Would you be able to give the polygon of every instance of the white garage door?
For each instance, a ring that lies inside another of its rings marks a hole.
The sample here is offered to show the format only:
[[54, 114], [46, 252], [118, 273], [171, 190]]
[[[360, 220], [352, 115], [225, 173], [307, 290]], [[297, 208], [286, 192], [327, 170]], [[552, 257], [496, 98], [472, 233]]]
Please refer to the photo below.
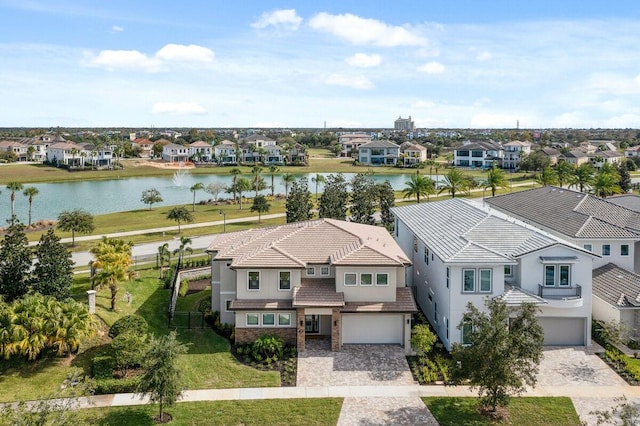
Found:
[[403, 338], [403, 316], [396, 314], [342, 314], [342, 340], [343, 344], [402, 344]]
[[576, 318], [554, 317], [552, 318], [538, 318], [539, 324], [543, 327], [544, 333], [544, 345], [549, 346], [581, 346], [585, 345], [585, 318]]

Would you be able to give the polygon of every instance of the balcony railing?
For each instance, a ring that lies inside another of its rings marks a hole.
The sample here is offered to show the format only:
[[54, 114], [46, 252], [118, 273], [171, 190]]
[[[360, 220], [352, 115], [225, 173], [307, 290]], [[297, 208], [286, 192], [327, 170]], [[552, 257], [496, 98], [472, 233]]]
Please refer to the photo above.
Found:
[[563, 300], [567, 300], [582, 299], [582, 288], [580, 285], [568, 286], [546, 286], [539, 284], [539, 289], [538, 296], [539, 296], [545, 299]]

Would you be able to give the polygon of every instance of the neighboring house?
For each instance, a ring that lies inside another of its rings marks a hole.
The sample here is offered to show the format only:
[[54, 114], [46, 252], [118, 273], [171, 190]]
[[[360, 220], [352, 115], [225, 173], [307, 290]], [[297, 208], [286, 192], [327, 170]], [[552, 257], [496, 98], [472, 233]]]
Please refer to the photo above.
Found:
[[490, 206], [516, 218], [560, 237], [603, 257], [594, 260], [593, 269], [612, 262], [625, 270], [640, 272], [640, 213], [594, 196], [565, 188], [547, 186], [518, 192], [514, 192], [484, 199]]
[[411, 316], [417, 309], [410, 289], [405, 286], [405, 268], [411, 263], [397, 244], [384, 228], [329, 219], [322, 219], [270, 227], [218, 234], [206, 251], [212, 255], [212, 307], [221, 313], [221, 322], [235, 324], [235, 342], [248, 343], [265, 334], [275, 334], [304, 351], [306, 339], [323, 337], [331, 340], [332, 350], [339, 350], [343, 344], [400, 344], [410, 353], [410, 340]]
[[139, 158], [149, 158], [153, 156], [153, 148], [154, 142], [152, 142], [148, 139], [144, 138], [139, 138], [132, 141], [132, 147], [136, 147], [140, 149]]
[[406, 142], [401, 145], [401, 150], [403, 157], [403, 167], [411, 167], [423, 163], [427, 160], [427, 148], [419, 144], [415, 144], [410, 142]]
[[32, 138], [28, 138], [21, 140], [28, 145], [27, 151], [31, 161], [35, 161], [44, 162], [47, 156], [47, 149], [51, 142], [45, 142], [42, 137], [36, 137]]
[[454, 166], [461, 167], [484, 168], [491, 168], [495, 162], [499, 167], [502, 163], [503, 153], [501, 147], [496, 144], [489, 142], [467, 142], [460, 147], [454, 150]]
[[282, 147], [277, 145], [268, 145], [263, 148], [263, 152], [262, 161], [264, 165], [284, 165], [284, 157], [282, 153]]
[[601, 168], [605, 164], [616, 166], [623, 161], [624, 157], [623, 153], [616, 151], [597, 151], [593, 153], [587, 154], [592, 164], [597, 168]]
[[375, 140], [359, 146], [358, 151], [358, 162], [362, 165], [371, 165], [375, 166], [382, 165], [396, 165], [400, 156], [400, 146], [388, 140]]
[[626, 158], [631, 158], [640, 157], [640, 145], [630, 147], [626, 148], [625, 147], [624, 154]]
[[289, 148], [286, 152], [286, 160], [287, 164], [298, 165], [306, 165], [308, 162], [308, 155], [305, 146], [299, 143], [295, 143], [294, 145], [289, 147]]
[[82, 148], [81, 156], [84, 163], [90, 163], [92, 167], [97, 168], [108, 168], [112, 166], [113, 154], [113, 150], [108, 146], [103, 146], [97, 147], [96, 145], [89, 143], [83, 143], [79, 144]]
[[513, 170], [517, 169], [521, 159], [523, 155], [527, 155], [531, 153], [532, 144], [527, 141], [511, 141], [503, 145], [503, 166], [501, 166], [505, 169]]
[[80, 145], [70, 142], [61, 141], [50, 144], [47, 150], [47, 161], [52, 164], [58, 165], [65, 165], [71, 167], [79, 167], [83, 165], [84, 158], [80, 155], [83, 149]]
[[582, 151], [578, 150], [571, 150], [561, 155], [561, 159], [577, 167], [581, 165], [589, 162], [589, 156]]
[[549, 160], [549, 165], [553, 166], [557, 165], [560, 158], [561, 158], [562, 154], [558, 149], [550, 147], [543, 147], [545, 148], [541, 148], [538, 152]]
[[228, 140], [224, 140], [216, 145], [214, 149], [215, 158], [218, 164], [223, 165], [236, 165], [238, 161], [237, 160], [237, 153], [238, 147], [236, 143]]
[[213, 147], [209, 143], [200, 140], [189, 144], [189, 157], [195, 161], [208, 162], [212, 161], [213, 155]]
[[372, 139], [370, 135], [366, 133], [344, 133], [339, 136], [340, 153], [340, 157], [352, 157], [356, 155], [359, 147], [367, 143], [371, 142]]
[[623, 325], [623, 330], [636, 340], [640, 340], [640, 275], [634, 273], [621, 268], [612, 263], [610, 263], [593, 270], [593, 318], [607, 322], [613, 321]]
[[11, 152], [13, 153], [15, 160], [20, 162], [24, 161], [28, 161], [28, 145], [21, 142], [15, 141], [4, 140], [0, 142], [0, 151]]
[[162, 155], [162, 160], [168, 162], [176, 163], [185, 162], [189, 162], [190, 156], [189, 147], [173, 143], [169, 143], [163, 146]]
[[468, 343], [467, 333], [471, 331], [472, 324], [461, 324], [469, 302], [481, 310], [485, 310], [485, 299], [496, 297], [502, 298], [510, 306], [516, 307], [525, 302], [535, 303], [539, 309], [537, 318], [544, 331], [544, 345], [591, 345], [591, 309], [592, 253], [561, 239], [467, 200], [455, 198], [447, 200], [393, 208], [392, 212], [396, 218], [396, 240], [413, 263], [406, 281], [415, 288], [416, 299], [446, 348], [450, 351], [453, 343]]
[[587, 154], [591, 154], [596, 152], [598, 150], [598, 146], [593, 144], [590, 142], [584, 142], [580, 143], [579, 148], [580, 150]]

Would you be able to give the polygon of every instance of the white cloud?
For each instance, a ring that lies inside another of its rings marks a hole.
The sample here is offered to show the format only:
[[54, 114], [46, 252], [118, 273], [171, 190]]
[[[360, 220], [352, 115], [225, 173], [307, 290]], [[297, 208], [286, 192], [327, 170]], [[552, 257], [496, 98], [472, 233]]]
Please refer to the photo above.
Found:
[[427, 41], [424, 37], [414, 34], [405, 28], [398, 26], [390, 26], [378, 20], [364, 18], [351, 14], [332, 15], [327, 13], [322, 12], [315, 15], [310, 19], [309, 24], [312, 29], [328, 33], [344, 39], [356, 45], [374, 45], [387, 47], [402, 46], [419, 46], [426, 45]]
[[124, 28], [120, 26], [116, 25], [113, 25], [111, 28], [112, 32], [120, 32], [124, 31]]
[[208, 48], [196, 45], [189, 45], [167, 44], [155, 53], [152, 58], [147, 55], [136, 50], [104, 50], [95, 55], [89, 52], [85, 52], [86, 64], [90, 66], [106, 68], [111, 71], [116, 69], [135, 70], [151, 72], [157, 72], [166, 69], [166, 65], [170, 63], [209, 63], [213, 62], [214, 56], [214, 52]]
[[334, 74], [329, 76], [324, 79], [325, 84], [339, 86], [350, 87], [354, 89], [364, 90], [369, 89], [373, 87], [373, 83], [364, 76], [347, 76], [338, 74]]
[[381, 64], [382, 59], [380, 55], [376, 54], [371, 54], [357, 53], [346, 59], [346, 62], [350, 65], [354, 67], [368, 68], [369, 67], [375, 67]]
[[155, 56], [157, 58], [164, 61], [176, 61], [199, 62], [209, 63], [213, 61], [214, 57], [214, 52], [208, 48], [196, 45], [189, 45], [167, 44], [158, 51]]
[[302, 21], [302, 17], [298, 16], [295, 9], [283, 9], [267, 12], [263, 12], [259, 19], [251, 24], [251, 27], [258, 29], [262, 29], [271, 26], [288, 30], [297, 30]]
[[152, 114], [160, 114], [183, 115], [200, 115], [208, 113], [205, 108], [198, 104], [193, 102], [158, 102], [153, 105], [152, 110]]
[[476, 59], [481, 62], [487, 61], [491, 59], [492, 58], [492, 54], [488, 51], [484, 50], [485, 51], [478, 52], [477, 56], [476, 54]]
[[414, 109], [428, 109], [436, 107], [436, 103], [432, 101], [426, 101], [421, 100], [414, 102], [409, 106]]
[[423, 65], [418, 68], [418, 71], [423, 72], [429, 74], [442, 74], [445, 70], [445, 66], [438, 62], [430, 62], [428, 63]]

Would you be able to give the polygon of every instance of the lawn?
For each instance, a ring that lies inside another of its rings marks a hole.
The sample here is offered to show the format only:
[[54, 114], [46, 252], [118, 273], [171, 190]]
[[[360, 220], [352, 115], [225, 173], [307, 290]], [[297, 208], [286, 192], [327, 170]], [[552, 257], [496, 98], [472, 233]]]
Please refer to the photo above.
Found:
[[441, 426], [455, 426], [464, 424], [470, 426], [496, 425], [539, 426], [543, 425], [566, 426], [580, 426], [581, 422], [569, 397], [531, 397], [513, 398], [509, 406], [509, 418], [502, 421], [491, 421], [479, 413], [477, 406], [478, 400], [474, 398], [427, 397], [422, 399]]
[[[172, 425], [187, 425], [191, 426], [202, 425], [255, 425], [259, 426], [268, 425], [301, 425], [310, 426], [314, 425], [323, 426], [336, 424], [342, 407], [342, 398], [319, 398], [313, 399], [248, 400], [180, 403], [165, 410], [173, 416]], [[133, 426], [154, 425], [153, 417], [158, 414], [158, 408], [154, 406], [134, 406], [130, 407], [122, 407], [86, 409], [80, 411], [77, 417], [79, 424]]]

